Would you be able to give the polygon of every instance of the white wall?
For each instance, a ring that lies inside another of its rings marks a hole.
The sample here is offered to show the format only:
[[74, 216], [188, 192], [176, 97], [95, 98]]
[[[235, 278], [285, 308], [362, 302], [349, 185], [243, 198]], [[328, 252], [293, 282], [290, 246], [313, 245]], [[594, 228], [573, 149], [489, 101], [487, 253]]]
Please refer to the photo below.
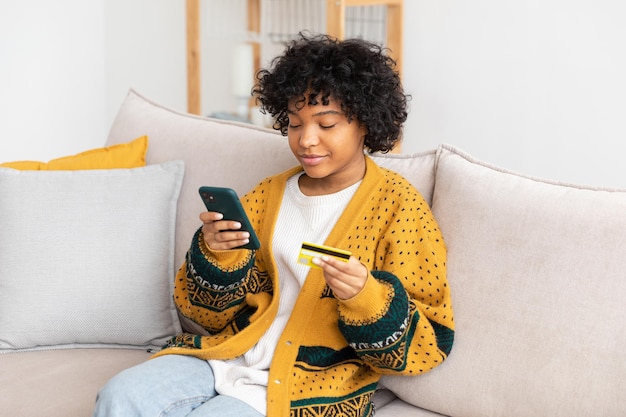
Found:
[[38, 0], [23, 2], [16, 0], [0, 0], [0, 161], [24, 159], [46, 160], [103, 145], [110, 125], [129, 88], [134, 88], [150, 98], [181, 110], [186, 109], [186, 82], [184, 1], [158, 0], [60, 0], [56, 1]]
[[163, 103], [180, 111], [185, 111], [187, 107], [185, 0], [102, 0], [104, 4], [105, 37], [106, 93], [106, 111], [107, 131], [129, 89], [133, 88], [141, 94], [159, 103]]
[[620, 0], [472, 0], [413, 0], [405, 2], [406, 36], [410, 41], [405, 51], [405, 87], [413, 96], [411, 115], [406, 127], [407, 138], [403, 150], [412, 151], [432, 147], [441, 142], [453, 144], [479, 158], [504, 167], [530, 174], [565, 181], [626, 187], [626, 30], [626, 3]]
[[24, 2], [16, 0], [0, 0], [0, 161], [23, 159], [45, 160], [102, 144], [105, 127], [105, 62], [102, 53], [104, 46], [104, 22], [102, 1], [61, 0], [57, 1], [35, 0]]
[[[407, 91], [413, 95], [403, 148], [406, 153], [429, 149], [443, 142], [453, 144], [487, 162], [533, 175], [571, 182], [626, 187], [626, 124], [623, 120], [626, 113], [626, 57], [624, 45], [626, 38], [626, 4], [618, 0], [473, 0], [406, 0], [405, 9], [404, 81]], [[20, 2], [16, 0], [0, 0], [0, 161], [20, 159], [45, 160], [102, 145], [109, 126], [129, 87], [176, 110], [186, 110], [184, 1], [163, 0], [72, 0]], [[218, 104], [230, 107], [229, 82], [218, 83], [225, 71], [211, 80], [211, 69], [231, 63], [226, 51], [221, 48], [204, 61], [205, 111], [215, 111]]]

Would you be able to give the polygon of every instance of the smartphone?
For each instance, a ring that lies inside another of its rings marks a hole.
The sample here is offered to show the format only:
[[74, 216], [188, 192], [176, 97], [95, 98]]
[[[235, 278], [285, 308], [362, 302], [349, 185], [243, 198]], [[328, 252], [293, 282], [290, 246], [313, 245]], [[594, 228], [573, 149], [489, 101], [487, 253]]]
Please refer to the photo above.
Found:
[[249, 242], [245, 245], [238, 247], [255, 250], [260, 248], [260, 242], [248, 218], [237, 194], [233, 189], [222, 187], [203, 186], [199, 188], [199, 193], [208, 211], [222, 213], [224, 220], [231, 220], [239, 222], [243, 226], [238, 231], [247, 231], [250, 235]]

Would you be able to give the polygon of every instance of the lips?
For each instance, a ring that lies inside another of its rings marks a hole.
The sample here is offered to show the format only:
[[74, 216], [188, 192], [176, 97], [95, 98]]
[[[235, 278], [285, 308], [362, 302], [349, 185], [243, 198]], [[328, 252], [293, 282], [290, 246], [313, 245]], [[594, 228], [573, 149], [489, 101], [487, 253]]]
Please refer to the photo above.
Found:
[[311, 155], [308, 154], [304, 155], [300, 155], [301, 160], [304, 165], [313, 166], [317, 165], [321, 163], [325, 157], [321, 155]]

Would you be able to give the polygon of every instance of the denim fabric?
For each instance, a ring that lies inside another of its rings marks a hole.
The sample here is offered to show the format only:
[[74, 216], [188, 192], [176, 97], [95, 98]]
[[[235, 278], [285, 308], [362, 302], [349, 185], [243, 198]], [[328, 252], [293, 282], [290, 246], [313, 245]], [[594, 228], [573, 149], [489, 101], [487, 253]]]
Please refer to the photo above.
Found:
[[263, 417], [256, 410], [244, 402], [235, 398], [217, 394], [214, 388], [214, 379], [213, 372], [207, 361], [192, 357], [177, 355], [167, 355], [152, 359], [121, 372], [110, 380], [98, 394], [93, 417], [208, 417]]

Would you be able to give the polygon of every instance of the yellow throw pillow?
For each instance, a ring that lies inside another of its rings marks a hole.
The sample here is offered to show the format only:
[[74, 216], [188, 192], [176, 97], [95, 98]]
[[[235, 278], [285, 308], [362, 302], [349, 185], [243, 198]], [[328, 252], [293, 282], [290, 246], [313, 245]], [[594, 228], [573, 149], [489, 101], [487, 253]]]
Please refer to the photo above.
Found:
[[22, 170], [75, 170], [98, 169], [131, 168], [142, 167], [146, 164], [145, 160], [148, 144], [148, 136], [142, 136], [128, 143], [117, 144], [106, 147], [89, 150], [75, 155], [58, 158], [48, 162], [28, 161], [20, 161], [1, 163], [0, 167]]

